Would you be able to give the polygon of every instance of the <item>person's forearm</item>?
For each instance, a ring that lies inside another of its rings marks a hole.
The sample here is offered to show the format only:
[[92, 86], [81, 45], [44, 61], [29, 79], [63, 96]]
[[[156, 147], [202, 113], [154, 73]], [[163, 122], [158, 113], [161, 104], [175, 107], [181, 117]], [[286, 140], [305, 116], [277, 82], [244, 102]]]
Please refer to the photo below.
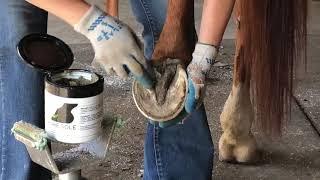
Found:
[[71, 25], [74, 25], [79, 22], [79, 21], [83, 15], [87, 12], [90, 7], [89, 3], [88, 5], [84, 0], [26, 0], [30, 3], [51, 13], [57, 16], [65, 21]]
[[119, 4], [119, 0], [107, 0], [106, 7], [106, 11], [107, 9], [108, 14], [114, 17], [118, 17], [119, 15], [119, 10], [118, 8]]
[[232, 12], [235, 2], [235, 0], [206, 0], [204, 1], [203, 10], [201, 24], [199, 38], [199, 42], [218, 46], [219, 45], [221, 41]]

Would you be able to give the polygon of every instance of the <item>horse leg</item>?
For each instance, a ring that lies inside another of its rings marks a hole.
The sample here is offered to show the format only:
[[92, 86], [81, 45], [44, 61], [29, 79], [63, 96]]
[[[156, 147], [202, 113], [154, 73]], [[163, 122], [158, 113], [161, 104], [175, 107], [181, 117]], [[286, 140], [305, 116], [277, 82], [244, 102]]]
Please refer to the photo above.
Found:
[[219, 159], [222, 161], [232, 161], [236, 160], [237, 162], [244, 163], [255, 161], [256, 157], [256, 142], [251, 132], [251, 125], [254, 117], [252, 105], [250, 99], [250, 94], [249, 87], [244, 83], [240, 83], [238, 84], [233, 84], [232, 90], [226, 102], [222, 113], [220, 117], [221, 126], [223, 131], [222, 135], [219, 142]]
[[[246, 67], [241, 62], [243, 58], [242, 53], [242, 48], [241, 37], [239, 37], [239, 33], [237, 33], [236, 47], [236, 53], [234, 67], [234, 75], [233, 81], [232, 90], [224, 106], [223, 112], [220, 117], [220, 121], [223, 133], [219, 141], [219, 159], [222, 161], [227, 161], [231, 162], [235, 161], [241, 163], [247, 163], [255, 161], [257, 156], [257, 148], [255, 139], [251, 132], [251, 127], [254, 117], [254, 113], [252, 105], [250, 98], [250, 72], [246, 69], [251, 67]], [[239, 32], [240, 25], [238, 29]]]
[[161, 33], [158, 41], [155, 47], [152, 59], [155, 61], [164, 60], [168, 58], [175, 59], [179, 59], [183, 61], [186, 66], [192, 60], [192, 54], [195, 46], [196, 40], [196, 34], [194, 22], [194, 0], [168, 0], [167, 16]]
[[[161, 127], [165, 127], [179, 120], [175, 119], [169, 122], [164, 122], [163, 117], [172, 117], [178, 110], [181, 111], [186, 94], [187, 83], [187, 79], [185, 75], [185, 68], [191, 60], [196, 41], [196, 33], [193, 20], [194, 18], [194, 0], [168, 0], [166, 18], [163, 25], [161, 33], [157, 32], [153, 34], [156, 43], [152, 57], [153, 73], [156, 80], [155, 85], [152, 91], [146, 90], [138, 86], [134, 86], [135, 101], [141, 105], [140, 109], [147, 114], [150, 114], [149, 118], [155, 121], [160, 121], [159, 126]], [[152, 109], [161, 109], [161, 111], [152, 111]], [[142, 108], [143, 105], [147, 108]]]

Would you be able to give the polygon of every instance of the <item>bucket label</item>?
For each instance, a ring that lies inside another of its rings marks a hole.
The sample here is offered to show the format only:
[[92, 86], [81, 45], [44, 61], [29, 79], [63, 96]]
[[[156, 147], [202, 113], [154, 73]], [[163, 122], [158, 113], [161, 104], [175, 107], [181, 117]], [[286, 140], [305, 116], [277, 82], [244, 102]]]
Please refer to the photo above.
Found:
[[103, 116], [103, 98], [102, 93], [98, 95], [92, 97], [80, 98], [68, 98], [57, 96], [45, 91], [45, 129], [49, 137], [54, 140], [67, 143], [81, 143], [89, 141], [94, 139], [100, 135], [101, 131], [101, 123]]

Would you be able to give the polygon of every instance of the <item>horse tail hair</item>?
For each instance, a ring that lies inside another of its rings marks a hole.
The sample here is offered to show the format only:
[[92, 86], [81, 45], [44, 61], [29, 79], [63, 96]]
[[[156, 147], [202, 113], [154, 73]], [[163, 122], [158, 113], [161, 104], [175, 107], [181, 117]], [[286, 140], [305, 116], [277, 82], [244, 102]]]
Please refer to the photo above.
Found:
[[244, 72], [237, 72], [240, 74], [250, 74], [250, 86], [252, 94], [252, 98], [256, 116], [256, 123], [259, 129], [266, 134], [280, 136], [284, 122], [290, 118], [291, 108], [291, 99], [293, 88], [293, 78], [298, 64], [306, 64], [306, 55], [307, 13], [307, 0], [239, 0], [238, 5], [238, 11], [240, 15], [240, 26], [239, 35], [242, 41], [242, 49], [241, 47], [242, 58], [239, 62], [243, 68], [241, 68]]

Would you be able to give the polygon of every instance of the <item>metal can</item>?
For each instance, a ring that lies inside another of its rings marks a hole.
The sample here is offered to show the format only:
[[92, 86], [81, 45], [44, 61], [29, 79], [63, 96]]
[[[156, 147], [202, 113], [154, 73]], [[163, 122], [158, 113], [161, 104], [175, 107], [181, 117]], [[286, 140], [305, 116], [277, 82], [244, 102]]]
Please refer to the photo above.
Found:
[[50, 139], [65, 143], [82, 143], [87, 142], [96, 138], [100, 135], [102, 130], [101, 123], [103, 116], [103, 91], [104, 81], [102, 76], [88, 70], [74, 69], [67, 69], [71, 66], [74, 57], [72, 52], [68, 45], [56, 37], [45, 34], [31, 34], [24, 37], [19, 43], [17, 47], [18, 53], [22, 60], [30, 66], [39, 70], [45, 74], [45, 130]]
[[101, 132], [101, 123], [103, 116], [103, 80], [101, 76], [95, 73], [85, 70], [76, 70], [64, 70], [63, 72], [53, 73], [46, 76], [45, 85], [45, 129], [50, 139], [56, 140], [60, 142], [71, 143], [83, 143], [97, 138]]

